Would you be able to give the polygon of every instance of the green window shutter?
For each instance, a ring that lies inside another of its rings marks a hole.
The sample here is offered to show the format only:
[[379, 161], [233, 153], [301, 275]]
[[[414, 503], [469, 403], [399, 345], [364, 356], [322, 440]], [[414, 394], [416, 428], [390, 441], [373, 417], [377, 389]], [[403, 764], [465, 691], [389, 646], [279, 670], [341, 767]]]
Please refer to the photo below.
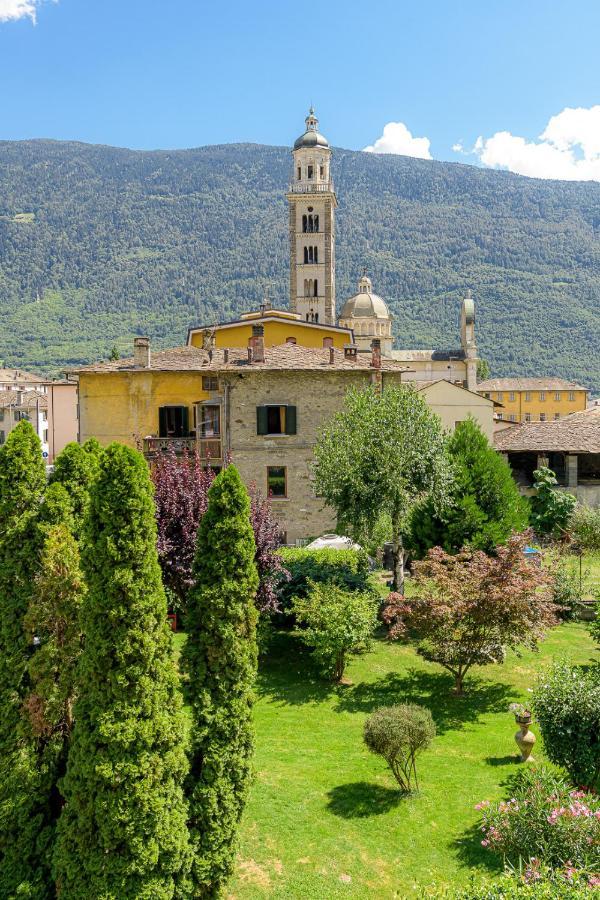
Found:
[[181, 436], [185, 437], [189, 436], [189, 411], [188, 407], [182, 407], [182, 434]]
[[268, 432], [268, 425], [267, 406], [259, 406], [256, 408], [257, 416], [257, 435], [266, 435]]
[[297, 430], [296, 419], [297, 419], [295, 406], [286, 406], [285, 427], [285, 433], [289, 435], [295, 435]]
[[167, 411], [165, 407], [159, 407], [159, 437], [167, 437]]

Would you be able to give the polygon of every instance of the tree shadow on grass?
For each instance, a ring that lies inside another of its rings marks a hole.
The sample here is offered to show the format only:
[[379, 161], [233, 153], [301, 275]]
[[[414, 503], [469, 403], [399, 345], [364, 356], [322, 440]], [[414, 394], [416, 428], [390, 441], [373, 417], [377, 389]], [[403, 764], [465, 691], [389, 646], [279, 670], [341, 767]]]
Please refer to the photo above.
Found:
[[399, 805], [406, 795], [398, 789], [394, 790], [387, 787], [361, 781], [337, 786], [328, 792], [328, 808], [334, 815], [349, 819], [370, 817], [383, 814]]
[[310, 650], [303, 644], [298, 635], [290, 631], [282, 630], [274, 632], [266, 655], [260, 659], [256, 688], [256, 692], [260, 697], [269, 699], [282, 705], [298, 705], [323, 701], [336, 692], [349, 690], [347, 687], [341, 687], [323, 676], [315, 664]]
[[490, 850], [482, 847], [481, 842], [484, 836], [477, 822], [469, 828], [450, 845], [458, 860], [464, 865], [470, 868], [474, 867], [496, 873], [501, 873], [504, 867], [502, 859]]
[[462, 697], [456, 697], [452, 692], [454, 681], [450, 674], [425, 671], [417, 668], [410, 668], [404, 672], [388, 674], [373, 682], [363, 682], [347, 689], [338, 695], [337, 712], [370, 712], [378, 707], [404, 703], [414, 703], [430, 708], [438, 733], [460, 728], [471, 722], [475, 722], [484, 714], [506, 708], [509, 700], [517, 698], [516, 690], [512, 686], [501, 683], [490, 682], [475, 676], [470, 677], [465, 684], [466, 694]]

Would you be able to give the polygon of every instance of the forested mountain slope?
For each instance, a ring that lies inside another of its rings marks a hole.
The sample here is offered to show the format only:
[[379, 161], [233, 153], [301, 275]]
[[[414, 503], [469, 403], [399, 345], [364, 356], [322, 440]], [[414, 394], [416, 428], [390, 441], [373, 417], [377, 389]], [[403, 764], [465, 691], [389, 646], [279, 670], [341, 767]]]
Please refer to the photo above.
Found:
[[[183, 151], [142, 152], [72, 143], [29, 141], [0, 143], [0, 356], [7, 364], [48, 372], [107, 356], [115, 342], [125, 355], [135, 334], [149, 334], [160, 347], [183, 343], [189, 324], [226, 319], [259, 303], [268, 282], [270, 298], [278, 305], [287, 305], [288, 267], [286, 189], [291, 163], [289, 149], [252, 145], [215, 146]], [[600, 184], [539, 181], [463, 165], [335, 150], [333, 170], [339, 204], [337, 220], [337, 308], [354, 289], [363, 266], [367, 266], [377, 292], [388, 301], [394, 316], [395, 347], [454, 347], [458, 345], [458, 305], [468, 287], [477, 302], [477, 333], [481, 354], [490, 361], [493, 374], [555, 374], [577, 379], [600, 391]]]

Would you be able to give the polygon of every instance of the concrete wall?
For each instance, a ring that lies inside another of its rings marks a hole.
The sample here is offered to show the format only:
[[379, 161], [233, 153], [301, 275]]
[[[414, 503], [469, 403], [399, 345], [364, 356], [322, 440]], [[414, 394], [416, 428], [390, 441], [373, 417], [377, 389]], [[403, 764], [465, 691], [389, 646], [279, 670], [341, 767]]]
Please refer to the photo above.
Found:
[[[252, 325], [264, 325], [264, 336], [265, 346], [275, 346], [284, 344], [289, 337], [294, 337], [300, 346], [315, 348], [323, 348], [323, 338], [332, 338], [334, 347], [341, 349], [351, 341], [351, 336], [336, 329], [319, 328], [311, 327], [293, 318], [276, 321], [265, 321], [259, 317], [232, 327], [219, 328], [215, 329], [215, 347], [220, 348], [246, 348], [252, 333]], [[203, 331], [192, 332], [190, 344], [202, 348]]]
[[449, 382], [441, 381], [421, 389], [421, 392], [431, 409], [439, 415], [445, 428], [449, 430], [453, 430], [457, 422], [463, 421], [471, 416], [478, 422], [483, 432], [492, 443], [494, 430], [493, 415], [493, 403], [485, 398], [461, 388]]
[[79, 428], [78, 411], [77, 384], [57, 383], [47, 384], [48, 414], [48, 442], [49, 462], [53, 463], [55, 458], [69, 442], [77, 441]]

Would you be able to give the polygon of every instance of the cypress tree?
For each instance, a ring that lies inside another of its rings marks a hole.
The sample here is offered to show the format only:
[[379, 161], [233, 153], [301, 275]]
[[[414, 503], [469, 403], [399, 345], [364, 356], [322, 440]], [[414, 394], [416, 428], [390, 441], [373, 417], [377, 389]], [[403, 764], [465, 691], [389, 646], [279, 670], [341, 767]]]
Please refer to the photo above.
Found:
[[33, 582], [38, 566], [43, 534], [38, 525], [39, 508], [46, 481], [40, 441], [30, 423], [22, 420], [10, 434], [0, 453], [0, 896], [9, 898], [17, 895], [44, 898], [48, 891], [45, 865], [47, 858], [45, 796], [30, 743], [23, 727], [23, 707], [28, 691], [28, 665], [32, 647], [24, 626], [24, 618], [31, 597]]
[[83, 445], [73, 442], [67, 444], [55, 460], [54, 470], [50, 478], [50, 485], [60, 484], [64, 487], [71, 501], [74, 519], [74, 527], [76, 536], [80, 536], [88, 504], [90, 487], [98, 473], [101, 450], [100, 446], [95, 439], [91, 439]]
[[98, 475], [92, 486], [81, 555], [88, 589], [80, 614], [86, 642], [77, 667], [75, 723], [63, 788], [65, 804], [58, 826], [54, 865], [58, 893], [73, 900], [95, 897], [118, 900], [144, 898], [160, 900], [186, 894], [185, 875], [190, 862], [186, 822], [187, 811], [182, 786], [187, 769], [184, 719], [156, 547], [156, 528], [150, 476], [144, 459], [137, 451], [113, 442], [102, 455]]
[[234, 466], [230, 465], [217, 476], [208, 493], [208, 507], [199, 526], [193, 571], [194, 585], [189, 595], [187, 624], [188, 638], [181, 659], [188, 680], [187, 691], [192, 711], [191, 762], [187, 785], [190, 808], [190, 834], [194, 856], [193, 870], [193, 897], [216, 897], [233, 869], [236, 831], [245, 803], [250, 778], [253, 737], [251, 718], [252, 694], [257, 662], [255, 595], [258, 587], [253, 531], [249, 520], [250, 504], [248, 495]]
[[427, 500], [417, 506], [412, 517], [411, 549], [417, 557], [422, 557], [431, 547], [440, 546], [447, 552], [453, 553], [465, 546], [491, 553], [497, 545], [505, 543], [513, 531], [523, 531], [528, 525], [527, 504], [520, 495], [508, 465], [491, 445], [475, 421], [470, 418], [457, 425], [448, 442], [448, 451], [453, 471], [453, 478], [444, 507], [436, 511], [431, 501]]

